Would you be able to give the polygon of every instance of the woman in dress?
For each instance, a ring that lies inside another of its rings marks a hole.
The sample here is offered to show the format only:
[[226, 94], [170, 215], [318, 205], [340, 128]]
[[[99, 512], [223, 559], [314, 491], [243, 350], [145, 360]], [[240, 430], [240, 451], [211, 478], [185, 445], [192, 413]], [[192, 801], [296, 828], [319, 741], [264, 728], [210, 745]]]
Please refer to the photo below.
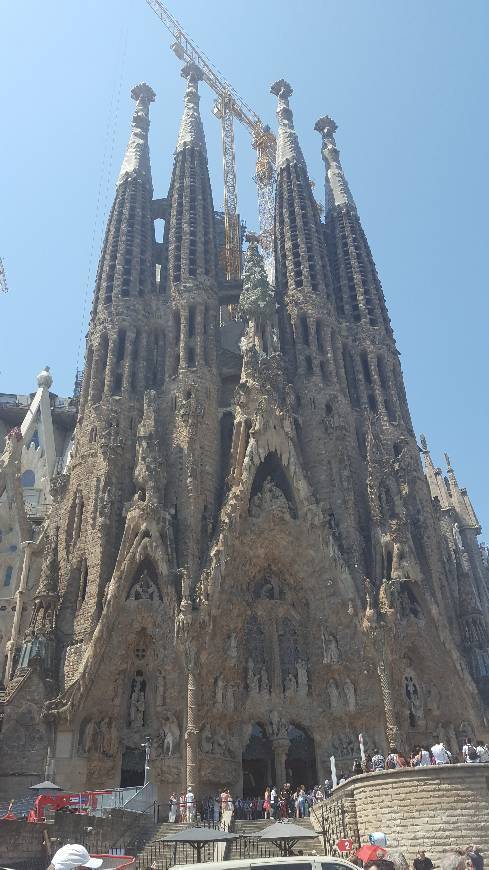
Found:
[[179, 801], [175, 793], [173, 791], [169, 800], [169, 823], [175, 823], [176, 819], [178, 805]]
[[264, 818], [266, 819], [270, 819], [271, 802], [270, 801], [271, 791], [268, 785], [265, 790], [263, 806]]

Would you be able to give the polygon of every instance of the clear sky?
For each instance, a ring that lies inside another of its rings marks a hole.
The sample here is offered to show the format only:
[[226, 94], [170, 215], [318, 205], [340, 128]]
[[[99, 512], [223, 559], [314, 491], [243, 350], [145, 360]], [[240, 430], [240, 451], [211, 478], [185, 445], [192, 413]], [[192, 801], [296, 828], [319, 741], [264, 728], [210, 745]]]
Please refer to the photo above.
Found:
[[[443, 449], [449, 453], [461, 483], [467, 486], [489, 539], [488, 432], [488, 179], [489, 129], [487, 112], [489, 15], [488, 0], [281, 0], [249, 0], [243, 2], [168, 0], [172, 13], [263, 119], [274, 125], [275, 98], [269, 94], [270, 83], [282, 76], [292, 83], [295, 121], [318, 198], [324, 197], [320, 137], [312, 130], [317, 117], [328, 113], [338, 122], [337, 144], [383, 283], [401, 357], [415, 429], [426, 433], [436, 462], [441, 463]], [[10, 293], [0, 298], [0, 391], [26, 393], [35, 388], [35, 375], [45, 363], [51, 365], [56, 393], [71, 395], [77, 360], [83, 360], [83, 344], [102, 235], [128, 133], [133, 105], [128, 95], [133, 85], [145, 79], [158, 94], [152, 109], [151, 148], [155, 196], [166, 196], [184, 91], [178, 61], [169, 49], [171, 37], [144, 0], [25, 0], [21, 3], [0, 2], [0, 78], [2, 85], [0, 184], [0, 252], [7, 270]], [[252, 152], [247, 132], [237, 130], [238, 191], [241, 214], [251, 229], [257, 225]], [[212, 98], [203, 88], [202, 105], [216, 209], [223, 205], [219, 123], [210, 114]]]

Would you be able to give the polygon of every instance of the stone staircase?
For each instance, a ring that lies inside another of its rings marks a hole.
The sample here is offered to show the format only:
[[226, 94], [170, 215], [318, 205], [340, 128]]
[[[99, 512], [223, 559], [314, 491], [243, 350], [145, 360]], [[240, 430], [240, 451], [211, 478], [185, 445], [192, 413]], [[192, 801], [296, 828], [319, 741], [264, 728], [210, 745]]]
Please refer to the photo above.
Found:
[[[162, 822], [148, 826], [146, 832], [138, 830], [138, 837], [133, 844], [128, 844], [128, 853], [136, 855], [136, 868], [149, 868], [154, 861], [159, 869], [173, 864], [174, 846], [170, 843], [166, 844], [161, 842], [163, 838], [176, 832], [181, 831], [183, 826], [177, 823]], [[187, 863], [191, 863], [195, 860], [191, 847], [186, 848], [178, 845], [177, 863], [184, 863], [185, 854], [188, 858]]]
[[[277, 847], [272, 843], [255, 839], [262, 830], [270, 825], [274, 821], [260, 819], [255, 821], [235, 820], [233, 831], [243, 838], [253, 838], [248, 843], [248, 849], [246, 840], [231, 842], [226, 859], [235, 859], [249, 857], [261, 857], [279, 855]], [[306, 855], [314, 853], [324, 854], [322, 840], [319, 838], [299, 840], [294, 847], [295, 854], [301, 852]], [[308, 831], [314, 830], [309, 818], [291, 819], [292, 823], [296, 824]]]
[[[160, 870], [165, 870], [174, 863], [174, 845], [161, 842], [163, 838], [182, 829], [182, 825], [177, 823], [173, 824], [166, 822], [155, 824], [148, 821], [147, 827], [139, 829], [137, 835], [132, 842], [126, 843], [127, 853], [136, 856], [136, 870], [145, 870], [153, 864]], [[253, 821], [235, 820], [231, 827], [239, 839], [233, 841], [226, 847], [224, 861], [243, 858], [271, 857], [279, 854], [277, 847], [270, 843], [262, 842], [256, 837], [263, 829], [272, 823], [268, 820], [259, 820]], [[323, 854], [322, 842], [320, 838], [300, 840], [294, 848], [295, 854]], [[177, 864], [194, 863], [195, 855], [191, 847], [179, 844], [176, 859]], [[214, 852], [214, 845], [207, 846], [201, 860], [220, 860], [220, 856]], [[314, 830], [308, 818], [291, 821], [308, 831]]]

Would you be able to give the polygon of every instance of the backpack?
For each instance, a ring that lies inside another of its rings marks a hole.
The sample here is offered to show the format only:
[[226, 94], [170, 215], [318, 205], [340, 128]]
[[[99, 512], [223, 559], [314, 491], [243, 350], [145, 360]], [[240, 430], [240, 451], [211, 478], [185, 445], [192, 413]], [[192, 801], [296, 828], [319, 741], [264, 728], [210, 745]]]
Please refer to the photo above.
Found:
[[478, 759], [478, 754], [475, 748], [472, 744], [468, 744], [467, 749], [467, 755], [469, 759], [469, 760], [474, 761]]

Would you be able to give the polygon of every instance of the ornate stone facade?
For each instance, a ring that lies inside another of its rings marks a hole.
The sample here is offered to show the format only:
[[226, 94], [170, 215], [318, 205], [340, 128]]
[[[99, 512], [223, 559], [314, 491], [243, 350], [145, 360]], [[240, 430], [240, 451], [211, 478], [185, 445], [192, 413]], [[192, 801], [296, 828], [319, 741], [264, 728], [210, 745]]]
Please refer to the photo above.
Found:
[[[9, 671], [2, 704], [4, 719], [0, 773], [17, 775], [19, 786], [50, 757], [58, 783], [73, 790], [138, 784], [144, 774], [144, 740], [151, 737], [151, 776], [163, 796], [188, 784], [200, 795], [227, 783], [234, 794], [261, 792], [266, 780], [310, 782], [326, 775], [332, 753], [340, 766], [350, 767], [362, 732], [366, 747], [429, 741], [435, 732], [455, 747], [463, 729], [484, 736], [489, 664], [488, 554], [476, 543], [479, 527], [466, 492], [459, 488], [450, 465], [447, 482], [433, 466], [424, 440], [425, 477], [410, 419], [399, 360], [380, 282], [339, 158], [331, 118], [318, 120], [326, 169], [326, 214], [321, 222], [289, 107], [290, 85], [281, 79], [271, 90], [279, 97], [275, 241], [276, 287], [269, 287], [254, 237], [249, 238], [238, 324], [228, 318], [229, 289], [219, 268], [218, 241], [198, 94], [199, 69], [187, 64], [185, 105], [168, 197], [154, 201], [148, 147], [149, 107], [155, 96], [147, 84], [133, 88], [136, 110], [99, 264], [73, 450], [67, 473], [60, 476], [41, 543], [45, 554], [32, 602], [19, 626], [16, 670]], [[155, 218], [165, 218], [164, 243], [155, 243]], [[34, 761], [27, 756], [28, 728], [35, 734]], [[15, 461], [5, 454], [0, 472]]]

